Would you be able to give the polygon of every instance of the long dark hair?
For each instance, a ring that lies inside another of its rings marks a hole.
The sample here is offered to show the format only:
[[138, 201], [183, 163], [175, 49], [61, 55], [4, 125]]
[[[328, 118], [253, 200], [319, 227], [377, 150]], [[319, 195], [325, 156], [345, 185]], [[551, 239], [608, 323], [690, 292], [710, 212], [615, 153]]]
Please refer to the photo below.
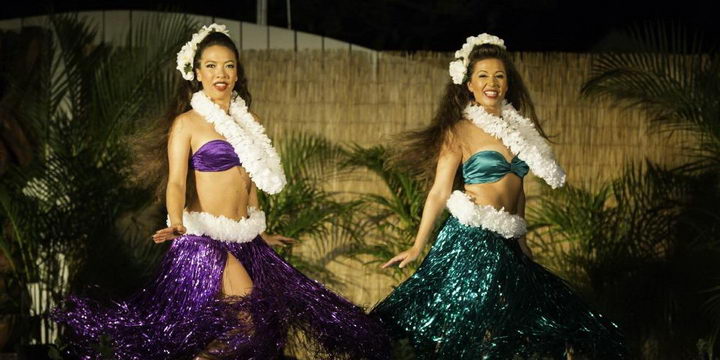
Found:
[[[169, 130], [176, 118], [191, 109], [190, 102], [193, 94], [202, 89], [202, 84], [195, 78], [190, 81], [182, 81], [178, 84], [176, 95], [170, 103], [165, 114], [135, 143], [135, 173], [139, 181], [145, 181], [149, 178], [156, 179], [155, 195], [159, 201], [164, 199], [168, 178], [169, 167], [167, 153], [167, 149]], [[201, 55], [206, 48], [216, 45], [222, 46], [232, 50], [236, 58], [237, 81], [233, 89], [245, 102], [250, 109], [252, 98], [248, 86], [244, 68], [240, 62], [239, 51], [231, 38], [220, 32], [213, 32], [208, 35], [198, 44], [193, 61], [193, 73], [199, 67]], [[193, 171], [188, 171], [188, 175], [186, 187], [186, 205], [190, 203], [196, 194], [195, 188], [194, 175]]]
[[467, 87], [467, 83], [470, 79], [475, 63], [481, 60], [494, 58], [502, 61], [506, 70], [508, 80], [508, 89], [505, 99], [511, 103], [519, 112], [530, 119], [543, 137], [547, 138], [539, 123], [532, 100], [522, 78], [511, 60], [508, 53], [503, 48], [489, 44], [483, 44], [474, 47], [469, 56], [469, 63], [463, 83], [459, 85], [449, 81], [442, 97], [438, 108], [429, 126], [419, 130], [410, 131], [400, 134], [397, 138], [400, 145], [391, 162], [419, 176], [424, 180], [430, 182], [434, 179], [435, 168], [442, 144], [453, 146], [453, 131], [457, 123], [463, 119], [463, 110], [474, 99], [472, 94]]

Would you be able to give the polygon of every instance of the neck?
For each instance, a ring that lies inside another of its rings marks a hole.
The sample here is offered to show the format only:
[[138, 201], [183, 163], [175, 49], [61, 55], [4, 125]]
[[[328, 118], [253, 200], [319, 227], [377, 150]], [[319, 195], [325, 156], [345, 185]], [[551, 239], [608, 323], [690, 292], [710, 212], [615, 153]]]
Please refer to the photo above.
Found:
[[488, 113], [497, 116], [501, 116], [502, 114], [502, 103], [500, 102], [494, 105], [490, 106], [486, 106], [474, 100], [472, 100], [472, 105], [481, 107]]
[[497, 105], [493, 106], [483, 106], [486, 112], [496, 116], [501, 116], [502, 114], [502, 108], [501, 104], [498, 103]]
[[211, 96], [205, 92], [205, 94], [212, 102], [216, 104], [226, 112], [226, 113], [229, 112], [229, 109], [231, 101], [231, 95], [229, 94], [220, 98], [215, 98]]

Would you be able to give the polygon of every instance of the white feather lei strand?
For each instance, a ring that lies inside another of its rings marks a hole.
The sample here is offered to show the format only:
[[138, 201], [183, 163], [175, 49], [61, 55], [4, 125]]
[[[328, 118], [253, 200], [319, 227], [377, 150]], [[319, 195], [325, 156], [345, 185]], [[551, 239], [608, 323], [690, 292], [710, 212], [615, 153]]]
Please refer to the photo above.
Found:
[[502, 109], [502, 118], [487, 112], [482, 106], [469, 104], [463, 112], [467, 119], [487, 133], [501, 140], [505, 146], [520, 159], [526, 162], [535, 175], [541, 178], [553, 188], [557, 188], [564, 185], [566, 177], [564, 170], [558, 164], [550, 147], [535, 128], [531, 120], [520, 115], [511, 104], [504, 102]]
[[[234, 242], [241, 243], [250, 241], [266, 230], [266, 220], [264, 212], [251, 207], [248, 207], [248, 218], [238, 220], [234, 220], [223, 216], [216, 216], [209, 213], [203, 212], [183, 211], [183, 223], [189, 235], [208, 236], [215, 240], [226, 242]], [[167, 220], [167, 225], [171, 227], [169, 216]]]
[[469, 226], [480, 227], [498, 233], [507, 238], [516, 238], [525, 234], [527, 225], [524, 219], [518, 215], [514, 215], [507, 212], [502, 209], [498, 210], [489, 205], [478, 205], [473, 202], [468, 195], [456, 189], [452, 194], [447, 201], [446, 205], [451, 214], [457, 218], [460, 223]]
[[279, 156], [273, 147], [271, 141], [265, 133], [264, 127], [254, 120], [253, 116], [248, 111], [244, 100], [233, 92], [233, 99], [230, 105], [230, 116], [201, 91], [197, 91], [193, 96], [191, 102], [192, 107], [210, 123], [214, 126], [215, 130], [231, 144], [242, 163], [242, 167], [246, 170], [257, 187], [266, 193], [273, 194], [279, 193], [286, 184], [286, 179]]

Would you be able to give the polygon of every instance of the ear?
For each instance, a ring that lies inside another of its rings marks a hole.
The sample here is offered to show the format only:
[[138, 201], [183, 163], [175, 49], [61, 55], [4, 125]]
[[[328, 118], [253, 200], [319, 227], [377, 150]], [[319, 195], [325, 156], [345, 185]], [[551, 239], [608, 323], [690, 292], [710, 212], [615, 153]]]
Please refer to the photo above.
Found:
[[199, 69], [195, 69], [193, 70], [195, 73], [195, 77], [199, 83], [200, 82], [202, 81], [201, 72], [200, 73]]

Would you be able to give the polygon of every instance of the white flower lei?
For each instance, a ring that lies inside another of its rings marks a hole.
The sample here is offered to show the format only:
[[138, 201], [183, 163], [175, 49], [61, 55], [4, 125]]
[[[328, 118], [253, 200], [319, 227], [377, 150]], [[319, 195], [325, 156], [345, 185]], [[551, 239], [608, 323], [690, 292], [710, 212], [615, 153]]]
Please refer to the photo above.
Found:
[[[187, 231], [186, 234], [191, 235], [208, 236], [215, 240], [232, 243], [231, 242], [241, 243], [251, 241], [266, 230], [266, 218], [264, 212], [252, 207], [248, 207], [248, 217], [243, 219], [237, 220], [231, 219], [224, 216], [217, 216], [204, 212], [183, 211], [183, 223]], [[171, 227], [169, 215], [166, 224]]]
[[563, 170], [556, 161], [550, 147], [535, 128], [531, 120], [519, 114], [515, 108], [509, 103], [504, 100], [502, 110], [502, 117], [495, 116], [487, 112], [482, 106], [469, 104], [464, 111], [464, 115], [474, 124], [489, 134], [501, 140], [505, 146], [520, 159], [526, 162], [532, 171], [541, 178], [553, 188], [564, 186], [566, 176]]
[[194, 79], [193, 62], [197, 49], [197, 45], [208, 35], [213, 32], [221, 32], [228, 36], [231, 35], [230, 34], [225, 25], [221, 25], [214, 23], [208, 26], [203, 26], [197, 33], [193, 34], [191, 40], [185, 44], [177, 54], [177, 70], [179, 70], [185, 80], [189, 81]]
[[286, 184], [286, 180], [279, 156], [273, 147], [271, 141], [265, 133], [264, 127], [255, 121], [253, 116], [248, 112], [247, 107], [243, 99], [233, 92], [233, 99], [230, 105], [230, 115], [209, 99], [201, 90], [192, 95], [191, 106], [210, 123], [214, 126], [215, 130], [230, 143], [241, 160], [242, 166], [249, 174], [252, 180], [260, 190], [272, 194], [279, 193]]
[[521, 216], [509, 213], [502, 208], [498, 210], [489, 205], [478, 205], [473, 202], [468, 195], [459, 190], [455, 190], [448, 199], [446, 205], [451, 214], [457, 218], [460, 223], [468, 226], [481, 227], [500, 234], [507, 238], [516, 238], [524, 235], [527, 231], [527, 226], [526, 222]]
[[485, 44], [495, 45], [504, 49], [506, 49], [503, 40], [496, 36], [485, 33], [483, 33], [477, 36], [472, 36], [467, 38], [461, 49], [455, 52], [455, 56], [456, 60], [451, 62], [449, 66], [449, 72], [454, 84], [462, 84], [464, 78], [469, 64], [469, 56], [475, 46]]

